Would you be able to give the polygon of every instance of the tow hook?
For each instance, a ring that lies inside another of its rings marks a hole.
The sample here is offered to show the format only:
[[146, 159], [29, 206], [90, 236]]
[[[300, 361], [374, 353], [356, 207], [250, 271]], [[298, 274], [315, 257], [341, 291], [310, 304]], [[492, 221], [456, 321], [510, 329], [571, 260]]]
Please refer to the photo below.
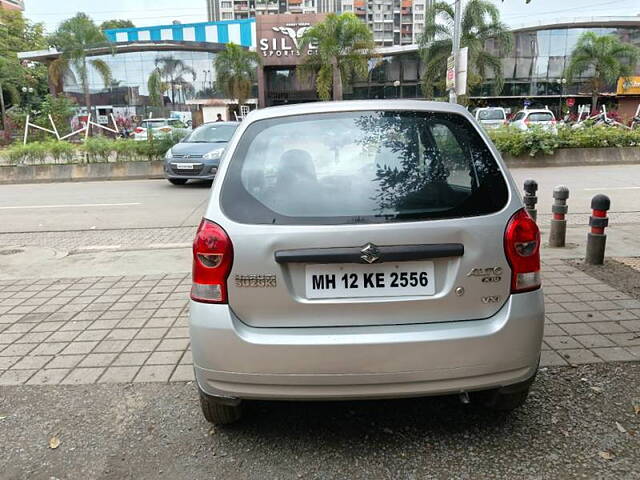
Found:
[[459, 399], [461, 403], [466, 405], [469, 404], [470, 404], [470, 398], [468, 393], [466, 392], [461, 392], [459, 395]]

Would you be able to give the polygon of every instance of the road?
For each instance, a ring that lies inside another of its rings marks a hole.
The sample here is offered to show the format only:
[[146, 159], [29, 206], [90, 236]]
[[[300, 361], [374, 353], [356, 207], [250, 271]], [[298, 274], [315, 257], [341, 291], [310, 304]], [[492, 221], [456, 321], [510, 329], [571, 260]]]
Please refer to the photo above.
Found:
[[[163, 180], [142, 180], [138, 181], [117, 181], [45, 184], [7, 185], [0, 186], [0, 232], [63, 231], [68, 230], [115, 229], [193, 226], [198, 224], [205, 207], [209, 191], [208, 185], [202, 183], [176, 187]], [[569, 202], [570, 213], [589, 212], [590, 198], [597, 193], [605, 193], [612, 198], [612, 212], [640, 212], [640, 165], [625, 166], [513, 169], [512, 173], [520, 186], [528, 178], [534, 178], [540, 184], [539, 199], [539, 211], [550, 213], [553, 187], [559, 184], [566, 184], [572, 190]]]
[[[6, 387], [0, 398], [0, 478], [9, 480], [88, 479], [417, 479], [636, 479], [640, 478], [639, 416], [633, 412], [640, 382], [640, 363], [542, 369], [528, 404], [508, 417], [490, 414], [475, 406], [463, 406], [453, 397], [370, 402], [294, 403], [250, 403], [245, 419], [238, 426], [213, 428], [202, 419], [195, 389], [192, 383]], [[52, 436], [61, 440], [56, 450], [47, 445]]]

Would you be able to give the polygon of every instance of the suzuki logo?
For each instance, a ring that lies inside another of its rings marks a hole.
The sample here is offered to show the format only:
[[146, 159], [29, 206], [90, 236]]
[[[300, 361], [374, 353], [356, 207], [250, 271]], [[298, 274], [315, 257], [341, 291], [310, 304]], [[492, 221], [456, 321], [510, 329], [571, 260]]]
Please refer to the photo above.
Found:
[[360, 258], [365, 262], [371, 264], [379, 260], [380, 258], [380, 252], [377, 246], [371, 243], [366, 244], [361, 250], [362, 254]]

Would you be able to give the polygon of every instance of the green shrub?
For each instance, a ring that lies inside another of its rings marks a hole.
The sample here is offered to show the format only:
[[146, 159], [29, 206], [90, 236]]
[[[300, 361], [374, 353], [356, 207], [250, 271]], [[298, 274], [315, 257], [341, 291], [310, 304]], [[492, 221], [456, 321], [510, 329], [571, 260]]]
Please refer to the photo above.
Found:
[[88, 163], [104, 162], [108, 162], [111, 154], [114, 150], [114, 140], [109, 139], [102, 137], [89, 137], [82, 146], [82, 150], [87, 153], [87, 159]]
[[42, 144], [45, 149], [53, 158], [56, 163], [71, 163], [75, 160], [76, 154], [76, 147], [72, 144], [68, 142], [62, 141], [57, 141], [54, 140], [46, 142]]
[[530, 155], [534, 156], [540, 153], [544, 155], [552, 155], [557, 148], [601, 148], [612, 147], [616, 148], [640, 146], [640, 130], [630, 130], [605, 126], [584, 126], [580, 128], [572, 128], [568, 126], [559, 126], [557, 135], [539, 128], [534, 128], [524, 131], [511, 127], [507, 127], [489, 131], [489, 135], [500, 152], [514, 156]]

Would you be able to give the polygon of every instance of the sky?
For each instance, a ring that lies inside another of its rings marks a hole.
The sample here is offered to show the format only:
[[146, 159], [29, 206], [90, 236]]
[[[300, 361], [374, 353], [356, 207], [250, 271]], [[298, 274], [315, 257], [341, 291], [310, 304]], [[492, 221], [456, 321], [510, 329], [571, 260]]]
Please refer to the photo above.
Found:
[[[174, 20], [179, 20], [185, 23], [206, 21], [206, 0], [110, 0], [104, 3], [93, 0], [25, 0], [27, 17], [33, 21], [45, 23], [47, 30], [52, 32], [61, 21], [74, 15], [79, 11], [87, 12], [97, 23], [114, 18], [131, 20], [138, 26], [169, 24]], [[532, 4], [526, 5], [524, 0], [491, 0], [499, 6], [504, 21], [514, 27], [540, 21], [550, 21], [560, 18], [569, 18], [595, 16], [621, 16], [640, 15], [640, 0], [532, 0]]]

